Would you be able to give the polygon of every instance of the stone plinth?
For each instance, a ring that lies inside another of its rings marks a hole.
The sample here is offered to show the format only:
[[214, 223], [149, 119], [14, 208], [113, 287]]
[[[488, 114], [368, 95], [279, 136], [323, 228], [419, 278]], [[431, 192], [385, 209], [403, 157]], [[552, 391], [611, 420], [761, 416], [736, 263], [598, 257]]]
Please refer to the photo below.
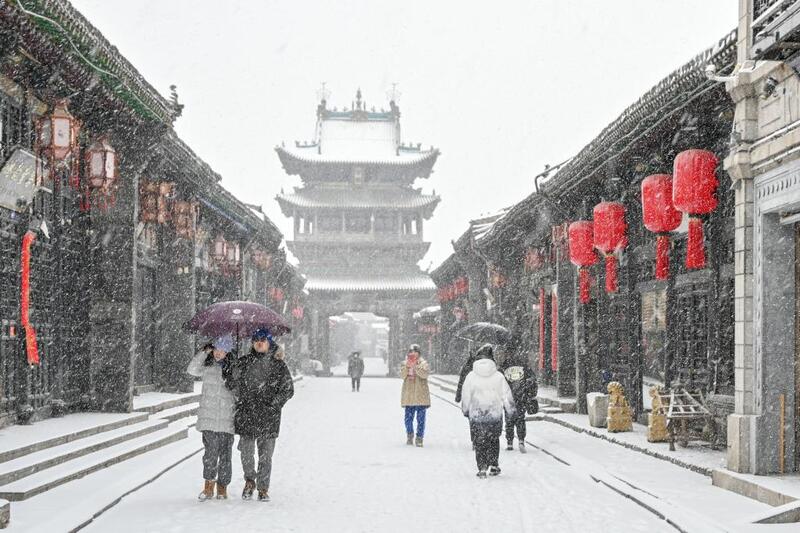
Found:
[[606, 427], [607, 416], [608, 412], [608, 396], [602, 393], [595, 392], [586, 394], [587, 407], [589, 418], [589, 422], [592, 427]]

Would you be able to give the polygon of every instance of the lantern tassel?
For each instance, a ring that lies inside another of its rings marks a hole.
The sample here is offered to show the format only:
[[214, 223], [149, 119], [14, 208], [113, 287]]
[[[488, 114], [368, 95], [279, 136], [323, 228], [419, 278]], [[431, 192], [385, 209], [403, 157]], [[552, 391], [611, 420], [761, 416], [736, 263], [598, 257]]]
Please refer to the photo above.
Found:
[[704, 242], [703, 223], [701, 219], [693, 217], [689, 219], [688, 234], [686, 257], [686, 267], [689, 269], [701, 269], [705, 267], [705, 257]]
[[666, 280], [669, 276], [669, 266], [670, 240], [669, 235], [661, 234], [657, 236], [656, 245], [656, 279], [661, 280]]
[[585, 268], [578, 268], [579, 276], [579, 289], [580, 301], [582, 304], [586, 304], [590, 302], [590, 278], [589, 271]]
[[607, 254], [605, 257], [606, 274], [605, 285], [607, 293], [614, 293], [618, 291], [617, 272], [617, 264], [616, 257], [612, 254]]

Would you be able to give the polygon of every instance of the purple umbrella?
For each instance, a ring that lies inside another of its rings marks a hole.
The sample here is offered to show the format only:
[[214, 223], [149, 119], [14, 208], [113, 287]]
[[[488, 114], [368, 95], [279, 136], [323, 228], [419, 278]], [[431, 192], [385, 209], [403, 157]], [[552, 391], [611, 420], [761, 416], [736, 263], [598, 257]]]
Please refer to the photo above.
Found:
[[288, 333], [291, 329], [280, 314], [262, 305], [256, 303], [243, 301], [228, 301], [216, 303], [199, 312], [190, 320], [186, 324], [186, 330], [210, 337], [216, 337], [228, 334], [239, 336], [249, 336], [261, 328], [267, 328], [272, 335], [276, 336]]

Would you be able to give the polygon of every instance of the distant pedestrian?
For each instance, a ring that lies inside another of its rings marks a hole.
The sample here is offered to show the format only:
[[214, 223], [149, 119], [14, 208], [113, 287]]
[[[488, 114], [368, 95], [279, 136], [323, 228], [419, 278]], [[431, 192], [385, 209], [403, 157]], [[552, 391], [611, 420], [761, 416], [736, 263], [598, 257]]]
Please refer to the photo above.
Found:
[[500, 436], [502, 432], [502, 423], [504, 411], [509, 418], [515, 416], [515, 406], [511, 391], [503, 375], [499, 372], [493, 359], [493, 350], [491, 345], [484, 345], [477, 352], [478, 359], [473, 363], [473, 369], [466, 377], [462, 391], [462, 413], [469, 418], [472, 432], [475, 436], [475, 452], [479, 478], [484, 478], [488, 475], [500, 475], [499, 460]]
[[[426, 413], [431, 404], [428, 382], [429, 370], [428, 362], [421, 357], [420, 347], [416, 344], [411, 344], [407, 356], [401, 367], [400, 372], [403, 382], [401, 394], [401, 405], [405, 410], [405, 424], [407, 436], [406, 444], [422, 447], [425, 429]], [[415, 440], [414, 423], [415, 416], [417, 424]]]
[[[294, 393], [293, 380], [284, 359], [283, 351], [265, 327], [255, 332], [252, 337], [252, 347], [249, 353], [237, 361], [233, 371], [233, 381], [237, 395], [234, 423], [236, 433], [240, 435], [238, 446], [245, 478], [245, 485], [241, 498], [248, 500], [252, 498], [254, 490], [258, 488], [258, 501], [270, 501], [268, 493], [272, 468], [272, 457], [279, 434], [282, 408]], [[257, 446], [258, 464], [257, 469], [254, 458]]]
[[188, 365], [187, 373], [202, 378], [202, 391], [200, 399], [196, 429], [201, 431], [204, 446], [203, 465], [204, 488], [198, 497], [202, 502], [214, 497], [214, 488], [216, 483], [217, 499], [227, 499], [227, 489], [232, 477], [232, 466], [231, 461], [234, 436], [234, 395], [225, 382], [230, 378], [232, 364], [229, 355], [233, 348], [233, 339], [230, 334], [215, 339], [196, 354]]
[[505, 416], [505, 431], [507, 443], [507, 450], [513, 450], [515, 431], [518, 441], [519, 451], [525, 454], [526, 423], [525, 416], [529, 406], [536, 402], [537, 388], [536, 376], [532, 370], [526, 356], [522, 351], [520, 337], [514, 336], [504, 349], [504, 355], [500, 357], [499, 370], [503, 375], [511, 390], [517, 410], [514, 416]]
[[364, 372], [364, 361], [360, 356], [360, 352], [354, 351], [348, 359], [348, 374], [351, 378], [352, 391], [355, 392], [360, 391], [360, 382]]

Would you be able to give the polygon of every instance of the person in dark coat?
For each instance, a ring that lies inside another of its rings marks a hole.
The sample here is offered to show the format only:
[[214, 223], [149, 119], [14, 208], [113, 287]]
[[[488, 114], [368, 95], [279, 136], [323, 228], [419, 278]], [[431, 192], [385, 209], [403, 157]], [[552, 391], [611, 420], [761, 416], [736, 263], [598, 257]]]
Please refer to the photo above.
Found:
[[[460, 403], [462, 399], [463, 384], [468, 374], [472, 371], [474, 362], [478, 359], [477, 353], [469, 353], [467, 359], [461, 369], [459, 375], [459, 379], [455, 395], [455, 402]], [[473, 429], [473, 425], [470, 425], [470, 434], [473, 450], [475, 449], [476, 436]]]
[[[235, 434], [240, 435], [238, 447], [240, 452], [245, 479], [245, 485], [242, 495], [242, 499], [251, 499], [257, 487], [259, 501], [269, 501], [268, 493], [272, 466], [272, 457], [280, 428], [282, 407], [294, 394], [293, 380], [288, 368], [284, 361], [283, 350], [273, 339], [270, 333], [265, 327], [255, 332], [252, 337], [252, 347], [249, 353], [237, 361], [232, 373], [232, 381], [236, 396], [234, 423]], [[258, 454], [258, 469], [253, 458], [257, 447]]]
[[521, 453], [526, 453], [525, 445], [526, 429], [525, 413], [527, 407], [536, 396], [537, 392], [536, 378], [522, 350], [520, 338], [515, 335], [505, 347], [505, 355], [497, 368], [504, 376], [512, 392], [517, 409], [514, 416], [505, 418], [505, 431], [507, 442], [507, 450], [513, 450], [515, 429], [519, 443], [519, 449]]
[[360, 356], [360, 352], [354, 351], [348, 359], [348, 374], [351, 378], [352, 392], [360, 391], [360, 380], [364, 373], [364, 361]]

